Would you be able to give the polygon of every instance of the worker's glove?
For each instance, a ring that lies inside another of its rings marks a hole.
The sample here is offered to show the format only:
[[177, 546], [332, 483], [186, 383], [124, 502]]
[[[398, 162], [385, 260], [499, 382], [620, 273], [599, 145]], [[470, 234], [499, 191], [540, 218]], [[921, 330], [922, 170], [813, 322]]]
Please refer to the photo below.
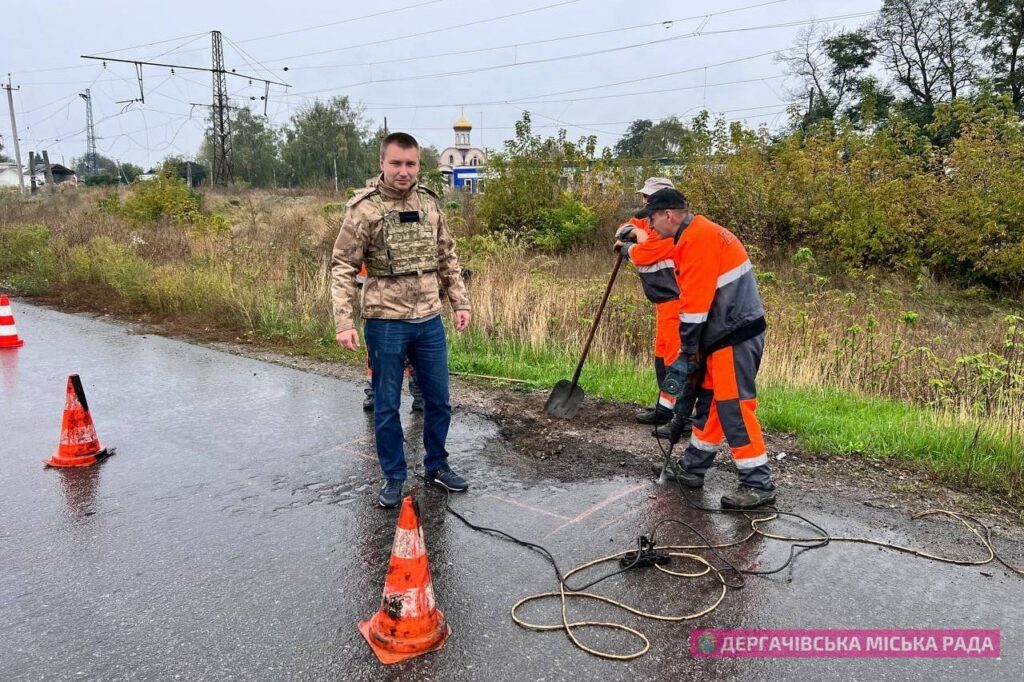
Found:
[[689, 415], [684, 415], [679, 412], [674, 412], [670, 423], [668, 440], [671, 445], [675, 445], [681, 440], [683, 435], [689, 430], [691, 419]]
[[697, 355], [680, 354], [675, 361], [668, 366], [666, 376], [662, 387], [665, 392], [678, 400], [689, 394], [696, 395], [697, 379], [701, 366]]
[[636, 242], [636, 228], [633, 224], [626, 223], [619, 227], [615, 234], [615, 240], [623, 242]]

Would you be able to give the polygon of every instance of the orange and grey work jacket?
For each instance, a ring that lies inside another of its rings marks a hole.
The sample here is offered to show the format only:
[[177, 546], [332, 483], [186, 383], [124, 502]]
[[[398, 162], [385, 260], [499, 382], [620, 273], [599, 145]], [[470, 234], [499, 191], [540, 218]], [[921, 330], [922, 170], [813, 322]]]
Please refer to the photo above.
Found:
[[651, 228], [648, 220], [633, 217], [628, 222], [637, 229], [646, 232], [648, 239], [644, 242], [628, 246], [624, 254], [635, 266], [640, 277], [645, 296], [656, 305], [677, 301], [680, 292], [675, 275], [675, 264], [672, 258], [674, 243], [671, 239], [663, 238]]
[[[682, 344], [681, 352], [688, 355], [696, 354], [707, 355], [714, 351], [752, 338], [765, 331], [764, 310], [748, 254], [739, 239], [723, 227], [697, 214], [683, 223], [673, 240], [658, 240], [668, 242], [668, 247], [662, 245], [658, 256], [671, 260], [675, 269], [676, 284], [680, 292], [679, 328]], [[631, 256], [638, 247], [630, 247]]]

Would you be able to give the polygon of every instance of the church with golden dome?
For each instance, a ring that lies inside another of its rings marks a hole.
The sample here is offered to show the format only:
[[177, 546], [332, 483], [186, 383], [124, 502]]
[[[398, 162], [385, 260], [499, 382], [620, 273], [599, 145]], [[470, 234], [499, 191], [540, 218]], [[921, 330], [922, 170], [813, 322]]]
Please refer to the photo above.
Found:
[[471, 193], [480, 192], [481, 171], [486, 162], [486, 154], [484, 150], [471, 145], [471, 135], [472, 125], [463, 115], [453, 126], [455, 134], [455, 144], [441, 151], [439, 155], [439, 169], [446, 179], [451, 187]]

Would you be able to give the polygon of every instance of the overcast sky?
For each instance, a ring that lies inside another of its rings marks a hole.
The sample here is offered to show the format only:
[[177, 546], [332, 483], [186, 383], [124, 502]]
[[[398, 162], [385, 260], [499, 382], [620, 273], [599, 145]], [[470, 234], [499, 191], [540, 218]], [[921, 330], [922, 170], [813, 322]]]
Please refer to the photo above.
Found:
[[[537, 132], [552, 134], [564, 127], [572, 139], [596, 133], [600, 147], [613, 145], [635, 118], [691, 117], [703, 107], [751, 125], [781, 126], [788, 97], [781, 66], [769, 53], [790, 47], [802, 23], [813, 19], [854, 29], [871, 20], [871, 15], [830, 18], [878, 11], [882, 0], [645, 0], [528, 0], [506, 3], [473, 2], [469, 0], [383, 0], [371, 4], [300, 0], [284, 3], [181, 0], [159, 3], [94, 0], [82, 2], [5, 2], [0, 48], [0, 74], [11, 73], [24, 163], [30, 150], [49, 150], [51, 160], [68, 162], [85, 151], [85, 105], [78, 92], [91, 88], [99, 153], [147, 167], [172, 154], [195, 155], [201, 141], [207, 108], [190, 105], [211, 103], [210, 73], [143, 66], [144, 103], [117, 104], [140, 96], [134, 65], [82, 60], [80, 54], [210, 67], [210, 30], [223, 32], [226, 65], [240, 73], [290, 84], [290, 89], [271, 85], [267, 113], [272, 124], [281, 127], [298, 110], [316, 99], [347, 94], [376, 129], [387, 116], [389, 130], [403, 130], [440, 149], [453, 144], [452, 123], [462, 114], [472, 122], [474, 146], [500, 147], [524, 109], [530, 110]], [[233, 102], [263, 114], [264, 83], [230, 76], [227, 85]], [[9, 118], [2, 110], [0, 124], [5, 154], [14, 157]]]

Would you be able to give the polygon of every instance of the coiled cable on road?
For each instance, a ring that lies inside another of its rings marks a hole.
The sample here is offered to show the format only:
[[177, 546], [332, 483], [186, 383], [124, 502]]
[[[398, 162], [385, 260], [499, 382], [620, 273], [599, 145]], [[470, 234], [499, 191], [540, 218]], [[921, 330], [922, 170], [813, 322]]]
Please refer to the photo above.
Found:
[[[638, 568], [641, 551], [628, 549], [580, 564], [563, 573], [549, 550], [539, 544], [521, 540], [502, 530], [475, 525], [450, 506], [450, 494], [446, 492], [445, 509], [471, 529], [498, 537], [538, 552], [551, 564], [558, 580], [558, 590], [531, 595], [519, 600], [511, 609], [512, 620], [520, 627], [535, 631], [563, 631], [574, 646], [594, 656], [612, 660], [633, 660], [646, 654], [650, 648], [650, 639], [640, 630], [621, 623], [593, 620], [569, 621], [568, 604], [571, 599], [593, 600], [610, 605], [641, 618], [670, 622], [683, 622], [708, 615], [720, 606], [730, 589], [743, 589], [746, 575], [768, 576], [792, 567], [801, 552], [823, 547], [833, 542], [847, 542], [869, 544], [937, 562], [965, 566], [981, 566], [997, 561], [1015, 574], [1024, 576], [1024, 569], [1014, 566], [1001, 556], [992, 543], [991, 528], [968, 514], [940, 509], [930, 509], [911, 515], [912, 520], [942, 514], [958, 521], [972, 533], [988, 553], [987, 557], [976, 559], [948, 557], [868, 537], [834, 536], [817, 524], [796, 513], [783, 511], [768, 506], [752, 511], [703, 507], [690, 498], [685, 487], [677, 481], [677, 485], [686, 503], [692, 508], [709, 513], [741, 514], [750, 522], [750, 532], [740, 539], [730, 542], [712, 543], [691, 525], [679, 519], [665, 518], [655, 523], [649, 536], [652, 542], [658, 529], [665, 524], [681, 525], [700, 538], [702, 544], [684, 545], [654, 545], [655, 550], [668, 552], [669, 556], [691, 561], [704, 566], [704, 570], [688, 573], [671, 570], [655, 563], [653, 567], [665, 574], [686, 579], [696, 579], [713, 574], [721, 584], [721, 591], [710, 605], [691, 613], [679, 614], [653, 613], [607, 596], [586, 591], [595, 585], [621, 573]], [[736, 567], [718, 551], [745, 544], [756, 536], [791, 543], [789, 556], [781, 566], [773, 569], [756, 570]], [[602, 628], [628, 633], [643, 644], [639, 649], [628, 653], [604, 651], [585, 645], [575, 632], [585, 628]], [[519, 614], [519, 609], [529, 603], [559, 598], [561, 623], [531, 623]], [[623, 567], [575, 588], [567, 583], [571, 577], [593, 567], [623, 558], [634, 551], [636, 559]], [[767, 531], [762, 526], [781, 517], [792, 517], [800, 520], [818, 531], [820, 535], [807, 537], [784, 535]], [[693, 551], [711, 551], [726, 567], [720, 568]], [[726, 579], [726, 572], [738, 576], [733, 583]], [[670, 444], [666, 457], [667, 462], [673, 448]]]

